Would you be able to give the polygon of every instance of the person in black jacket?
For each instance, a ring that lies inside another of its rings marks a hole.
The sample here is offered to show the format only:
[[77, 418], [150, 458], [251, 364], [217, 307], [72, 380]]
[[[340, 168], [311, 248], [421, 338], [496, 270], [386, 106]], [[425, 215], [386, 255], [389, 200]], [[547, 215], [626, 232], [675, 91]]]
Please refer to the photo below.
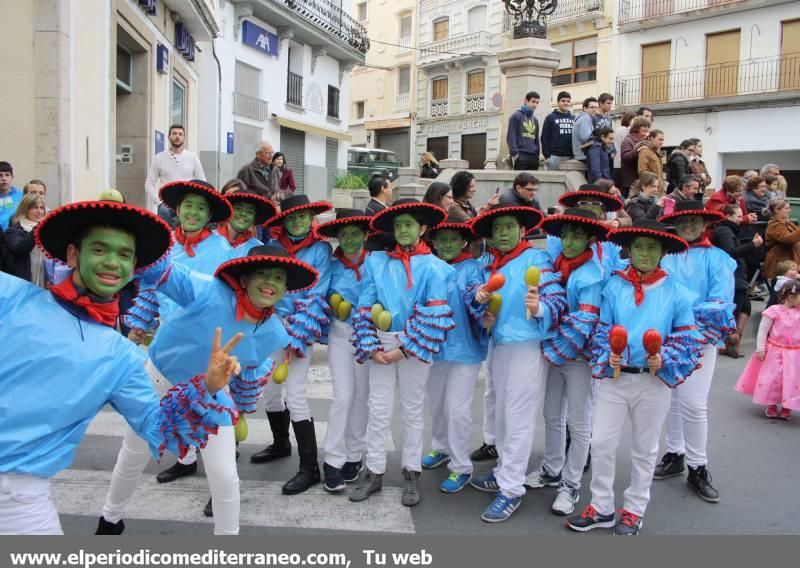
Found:
[[46, 210], [44, 200], [41, 195], [33, 193], [24, 196], [11, 220], [10, 224], [5, 236], [6, 246], [11, 254], [12, 262], [11, 273], [20, 278], [31, 282], [45, 288], [44, 263], [44, 258], [41, 250], [36, 247], [34, 237], [34, 229], [45, 215]]
[[499, 206], [509, 205], [531, 207], [541, 210], [541, 206], [535, 197], [539, 185], [539, 181], [534, 175], [524, 172], [517, 175], [513, 182], [513, 187], [500, 195], [498, 203]]
[[0, 229], [0, 271], [9, 274], [13, 274], [13, 266], [11, 256], [6, 244], [5, 233]]
[[695, 143], [690, 139], [682, 141], [679, 147], [674, 150], [667, 161], [667, 179], [668, 185], [667, 192], [670, 193], [680, 185], [680, 180], [686, 175], [692, 173], [690, 166], [690, 161], [694, 153]]
[[542, 128], [541, 142], [542, 152], [545, 158], [545, 167], [549, 170], [557, 170], [561, 162], [572, 158], [572, 132], [575, 116], [570, 112], [571, 98], [569, 92], [563, 91], [558, 94], [557, 103], [558, 107], [545, 118]]
[[626, 205], [625, 209], [634, 223], [641, 219], [658, 219], [661, 208], [656, 199], [659, 186], [659, 180], [657, 175], [651, 172], [645, 171], [640, 174], [636, 183], [640, 185], [635, 197], [631, 198]]
[[[365, 215], [372, 217], [388, 207], [392, 198], [392, 188], [389, 180], [379, 174], [373, 175], [368, 184], [368, 188], [370, 195], [370, 199], [365, 209]], [[394, 236], [390, 234], [384, 233], [370, 232], [364, 246], [367, 251], [391, 250], [395, 244]]]

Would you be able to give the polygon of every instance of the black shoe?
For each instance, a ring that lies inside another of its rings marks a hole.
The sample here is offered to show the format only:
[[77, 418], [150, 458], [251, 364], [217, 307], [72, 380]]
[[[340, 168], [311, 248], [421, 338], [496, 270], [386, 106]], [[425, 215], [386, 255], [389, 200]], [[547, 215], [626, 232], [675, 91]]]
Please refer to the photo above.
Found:
[[263, 450], [252, 455], [250, 459], [251, 463], [266, 463], [274, 460], [291, 456], [291, 444], [289, 440], [289, 434], [290, 416], [288, 409], [280, 412], [266, 412], [273, 438], [273, 443]]
[[345, 483], [351, 483], [357, 480], [359, 475], [364, 468], [363, 461], [364, 460], [356, 462], [346, 462], [340, 470], [342, 478], [344, 479]]
[[300, 467], [298, 473], [283, 486], [282, 491], [283, 495], [295, 495], [303, 492], [321, 481], [321, 476], [317, 461], [317, 447], [313, 419], [292, 422], [298, 446], [298, 454], [300, 458]]
[[346, 488], [346, 483], [341, 473], [340, 469], [330, 465], [324, 462], [323, 466], [324, 478], [325, 478], [324, 485], [324, 489], [335, 494], [342, 491]]
[[688, 485], [697, 493], [700, 498], [708, 502], [715, 503], [719, 502], [720, 498], [719, 492], [711, 485], [712, 480], [711, 476], [705, 466], [699, 466], [696, 468], [689, 467], [689, 472], [687, 480]]
[[187, 465], [181, 464], [180, 462], [176, 462], [173, 466], [157, 474], [156, 478], [159, 483], [168, 483], [174, 481], [179, 478], [195, 474], [197, 471], [197, 462]]
[[497, 450], [495, 445], [491, 444], [484, 443], [480, 448], [472, 452], [470, 456], [471, 461], [478, 462], [496, 460], [498, 456]]
[[653, 476], [654, 479], [659, 480], [665, 479], [683, 474], [685, 470], [684, 461], [684, 455], [670, 452], [667, 452], [662, 458], [659, 464], [656, 465]]
[[95, 535], [121, 535], [125, 529], [125, 525], [123, 520], [121, 520], [116, 523], [111, 523], [107, 521], [101, 516], [99, 519], [98, 526], [96, 530]]
[[207, 503], [204, 508], [203, 512], [205, 517], [213, 517], [213, 513], [212, 498], [210, 497]]

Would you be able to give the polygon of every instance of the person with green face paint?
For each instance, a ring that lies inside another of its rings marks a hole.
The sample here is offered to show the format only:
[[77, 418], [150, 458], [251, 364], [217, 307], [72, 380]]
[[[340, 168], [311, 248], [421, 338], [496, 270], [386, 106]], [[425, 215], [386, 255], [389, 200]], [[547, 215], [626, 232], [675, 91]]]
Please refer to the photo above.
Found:
[[343, 491], [348, 483], [354, 482], [363, 468], [363, 458], [366, 451], [367, 399], [369, 382], [368, 367], [357, 363], [354, 348], [350, 341], [353, 332], [352, 323], [359, 297], [364, 287], [364, 262], [367, 256], [364, 244], [369, 231], [370, 217], [356, 209], [339, 209], [335, 219], [319, 226], [318, 233], [324, 237], [338, 240], [339, 245], [333, 253], [330, 288], [328, 296], [333, 315], [328, 333], [328, 362], [333, 385], [333, 389], [327, 430], [324, 443], [325, 460], [323, 464], [324, 487], [327, 491], [335, 493]]
[[239, 190], [226, 194], [225, 199], [232, 205], [233, 214], [228, 222], [217, 227], [216, 232], [227, 240], [230, 250], [229, 258], [239, 258], [247, 255], [250, 249], [265, 244], [257, 238], [257, 229], [265, 223], [276, 214], [276, 207], [271, 201], [250, 190]]
[[[495, 432], [497, 449], [501, 458], [493, 471], [470, 482], [475, 489], [495, 494], [494, 500], [481, 515], [482, 520], [493, 523], [505, 521], [517, 510], [525, 493], [525, 475], [534, 440], [536, 412], [541, 403], [548, 365], [541, 352], [541, 342], [555, 336], [555, 329], [566, 308], [565, 293], [552, 269], [548, 253], [532, 246], [523, 236], [541, 223], [543, 216], [536, 208], [516, 206], [501, 206], [477, 217], [471, 226], [477, 235], [485, 238], [492, 237], [493, 245], [484, 267], [484, 280], [500, 273], [506, 282], [497, 292], [502, 296], [502, 305], [491, 328], [491, 374], [496, 398], [495, 413]], [[481, 285], [467, 298], [471, 309], [477, 316], [484, 317], [491, 294]], [[531, 268], [538, 269], [541, 275], [538, 285], [529, 287], [526, 275]]]
[[[663, 224], [650, 220], [640, 220], [631, 227], [612, 231], [607, 238], [629, 252], [631, 264], [627, 270], [615, 272], [603, 288], [599, 319], [592, 342], [592, 374], [599, 382], [596, 391], [591, 443], [592, 462], [591, 501], [581, 514], [567, 520], [567, 527], [580, 532], [602, 527], [614, 527], [616, 535], [638, 535], [648, 502], [661, 430], [669, 409], [671, 389], [683, 383], [697, 369], [704, 337], [697, 329], [688, 289], [660, 268], [662, 256], [682, 254], [688, 247], [687, 241], [669, 233]], [[614, 485], [617, 450], [627, 419], [631, 422], [631, 461], [630, 486], [626, 489], [619, 521], [615, 519]], [[616, 345], [618, 333], [614, 326], [621, 326], [627, 332], [627, 345], [622, 354], [612, 352], [610, 344], [612, 336]], [[655, 333], [660, 337], [660, 347], [644, 341]], [[621, 369], [617, 379], [613, 379], [614, 369]]]
[[314, 217], [331, 209], [332, 205], [326, 202], [310, 202], [306, 195], [294, 195], [281, 201], [281, 213], [269, 220], [267, 226], [272, 228], [275, 245], [282, 247], [291, 257], [306, 263], [318, 271], [319, 277], [314, 287], [300, 292], [287, 293], [276, 305], [276, 311], [283, 321], [290, 338], [290, 357], [285, 400], [283, 394], [283, 385], [270, 381], [265, 390], [265, 408], [273, 437], [273, 443], [251, 457], [251, 463], [263, 463], [290, 456], [289, 428], [290, 420], [296, 436], [300, 461], [299, 472], [282, 487], [283, 494], [290, 495], [302, 493], [321, 480], [317, 456], [317, 445], [314, 425], [306, 394], [307, 375], [314, 342], [320, 338], [330, 321], [330, 309], [327, 299], [331, 276], [331, 246], [321, 238], [314, 226]]
[[[162, 324], [148, 352], [147, 367], [157, 384], [179, 384], [180, 378], [196, 369], [215, 326], [242, 333], [244, 339], [233, 353], [238, 355], [239, 366], [230, 385], [230, 395], [240, 414], [255, 412], [257, 401], [289, 342], [289, 337], [280, 319], [274, 316], [274, 307], [287, 291], [298, 291], [312, 287], [318, 274], [310, 266], [291, 258], [280, 247], [262, 246], [252, 248], [247, 256], [225, 262], [217, 269], [215, 280], [193, 273], [181, 264], [171, 264], [168, 257], [139, 277], [144, 281], [156, 281], [159, 290], [181, 306], [172, 319]], [[205, 469], [212, 496], [216, 534], [239, 534], [239, 483], [236, 467], [236, 448], [233, 424], [229, 424], [200, 452], [204, 459]], [[120, 534], [124, 528], [123, 517], [149, 459], [144, 442], [132, 429], [128, 429], [117, 459], [110, 487], [98, 526], [98, 534]], [[147, 330], [152, 324], [152, 310], [134, 310], [125, 317], [129, 327]]]
[[6, 492], [30, 495], [24, 500], [0, 499], [0, 534], [62, 534], [58, 516], [49, 494], [49, 479], [68, 467], [90, 422], [107, 403], [119, 412], [142, 440], [144, 451], [160, 459], [165, 449], [181, 456], [190, 445], [204, 446], [220, 428], [236, 419], [236, 409], [223, 390], [238, 362], [231, 352], [242, 337], [236, 335], [223, 349], [219, 327], [207, 338], [193, 376], [180, 376], [181, 385], [169, 390], [162, 400], [153, 388], [140, 350], [114, 330], [119, 320], [118, 291], [131, 280], [135, 269], [144, 269], [163, 256], [171, 244], [170, 228], [157, 216], [141, 208], [114, 202], [87, 201], [56, 208], [37, 225], [35, 240], [48, 256], [70, 266], [70, 275], [47, 291], [6, 274], [0, 274], [0, 339], [13, 356], [0, 360], [0, 385], [8, 397], [3, 405], [3, 427], [0, 431], [0, 480]]
[[469, 225], [450, 218], [448, 222], [439, 224], [432, 232], [432, 240], [437, 256], [455, 268], [455, 276], [447, 281], [448, 303], [452, 310], [455, 328], [449, 332], [440, 352], [434, 356], [434, 360], [427, 386], [428, 405], [432, 421], [432, 450], [422, 458], [423, 469], [433, 469], [448, 463], [450, 474], [439, 487], [443, 493], [454, 493], [462, 490], [471, 479], [473, 467], [469, 454], [469, 443], [472, 426], [472, 400], [480, 367], [487, 354], [488, 336], [473, 313], [468, 310], [466, 300], [469, 291], [483, 284], [483, 270], [478, 261], [473, 259], [468, 243], [477, 239]]
[[449, 332], [455, 325], [447, 299], [448, 282], [455, 270], [432, 253], [422, 238], [429, 228], [437, 225], [445, 219], [446, 213], [438, 206], [413, 199], [401, 199], [372, 218], [371, 230], [394, 234], [397, 244], [393, 252], [375, 251], [368, 256], [364, 264], [364, 284], [353, 320], [353, 341], [357, 362], [369, 365], [369, 387], [366, 474], [360, 478], [349, 497], [352, 502], [366, 501], [372, 493], [381, 490], [387, 459], [386, 441], [394, 408], [395, 386], [399, 390], [401, 418], [404, 432], [401, 464], [404, 483], [400, 501], [406, 506], [415, 506], [420, 500], [418, 479], [421, 472], [423, 440], [425, 386], [434, 356], [440, 352]]

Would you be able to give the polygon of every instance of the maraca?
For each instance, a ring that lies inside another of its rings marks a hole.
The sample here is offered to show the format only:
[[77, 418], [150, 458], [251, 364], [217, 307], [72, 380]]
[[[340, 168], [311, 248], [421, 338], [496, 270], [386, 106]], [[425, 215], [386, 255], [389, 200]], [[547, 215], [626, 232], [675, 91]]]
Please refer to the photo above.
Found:
[[505, 277], [500, 273], [496, 273], [490, 277], [486, 283], [483, 288], [487, 293], [491, 294], [495, 292], [504, 286], [505, 282]]
[[288, 364], [284, 361], [277, 367], [273, 374], [272, 379], [275, 384], [281, 384], [285, 382], [288, 376]]
[[240, 413], [238, 419], [238, 421], [234, 428], [235, 440], [237, 443], [241, 443], [247, 438], [248, 434], [248, 425], [244, 414]]
[[[616, 355], [622, 355], [627, 346], [628, 340], [627, 330], [622, 325], [614, 325], [609, 332], [609, 344], [612, 352]], [[614, 380], [618, 380], [621, 369], [616, 367], [613, 371]]]
[[490, 297], [487, 305], [487, 309], [492, 315], [497, 316], [502, 306], [502, 296], [497, 293], [493, 293]]
[[[529, 289], [533, 287], [538, 287], [540, 281], [541, 273], [540, 269], [535, 266], [530, 266], [526, 271], [525, 278], [525, 282]], [[526, 319], [530, 319], [532, 315], [529, 309], [526, 308]]]
[[[648, 329], [643, 336], [643, 346], [649, 357], [651, 357], [659, 354], [662, 346], [662, 338], [659, 332], [654, 329]], [[653, 377], [656, 373], [656, 369], [651, 367], [650, 372]]]

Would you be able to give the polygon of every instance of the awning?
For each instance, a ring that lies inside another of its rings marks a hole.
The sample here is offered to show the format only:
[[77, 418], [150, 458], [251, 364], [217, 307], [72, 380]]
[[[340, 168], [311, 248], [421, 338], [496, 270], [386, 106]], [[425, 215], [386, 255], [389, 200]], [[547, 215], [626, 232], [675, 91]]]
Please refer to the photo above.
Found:
[[330, 137], [349, 142], [352, 140], [352, 136], [346, 133], [302, 122], [289, 119], [284, 117], [276, 116], [276, 119], [279, 125], [282, 126], [300, 131], [310, 134], [314, 134], [326, 137]]
[[365, 122], [365, 130], [373, 130], [393, 129], [411, 127], [411, 117], [405, 117], [403, 118], [388, 119], [384, 120], [370, 121]]

